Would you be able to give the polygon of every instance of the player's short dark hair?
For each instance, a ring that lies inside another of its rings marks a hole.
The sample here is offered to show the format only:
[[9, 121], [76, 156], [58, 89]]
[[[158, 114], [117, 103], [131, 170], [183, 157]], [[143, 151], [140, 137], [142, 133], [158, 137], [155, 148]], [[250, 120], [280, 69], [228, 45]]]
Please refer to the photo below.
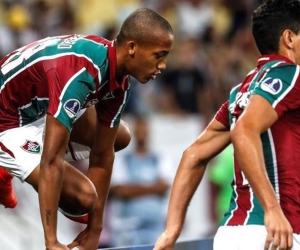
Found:
[[157, 12], [151, 9], [147, 8], [140, 8], [131, 13], [124, 21], [117, 36], [117, 42], [122, 43], [127, 40], [132, 39], [140, 43], [150, 42], [152, 38], [156, 39], [155, 34], [156, 31], [161, 32], [165, 32], [174, 35], [173, 30], [171, 26], [168, 21]]
[[290, 29], [293, 33], [298, 34], [300, 25], [300, 0], [265, 0], [254, 12], [252, 18], [252, 31], [257, 47], [261, 54], [278, 54], [279, 50], [279, 43], [280, 37], [285, 29]]

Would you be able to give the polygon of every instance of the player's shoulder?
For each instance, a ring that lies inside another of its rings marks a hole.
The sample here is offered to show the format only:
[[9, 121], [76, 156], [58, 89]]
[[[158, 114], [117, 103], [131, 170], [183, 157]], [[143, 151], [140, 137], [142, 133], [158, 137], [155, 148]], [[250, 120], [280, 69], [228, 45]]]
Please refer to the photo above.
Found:
[[266, 69], [264, 74], [262, 74], [261, 81], [265, 79], [280, 79], [280, 80], [288, 83], [296, 81], [299, 81], [300, 76], [299, 78], [300, 67], [296, 64], [290, 62], [284, 61], [278, 61], [280, 62], [275, 62]]
[[102, 37], [94, 35], [85, 35], [80, 38], [80, 42], [76, 48], [77, 51], [89, 57], [92, 62], [100, 67], [101, 66], [107, 62], [107, 59], [109, 55], [109, 46], [110, 46], [112, 42]]
[[97, 51], [101, 50], [106, 51], [108, 50], [108, 44], [112, 42], [102, 37], [94, 35], [90, 35], [72, 34], [74, 35], [62, 36], [61, 37], [61, 41], [58, 46], [59, 49], [64, 50], [62, 49], [70, 50], [70, 49], [77, 52], [82, 52]]
[[299, 66], [297, 64], [283, 60], [279, 61], [274, 61], [270, 62], [264, 70], [266, 73], [267, 74], [282, 74], [291, 73], [291, 71], [294, 71], [299, 70]]
[[100, 36], [92, 35], [85, 35], [83, 36], [82, 36], [81, 40], [92, 43], [93, 44], [100, 46], [104, 48], [107, 48], [109, 43], [110, 43], [112, 42]]

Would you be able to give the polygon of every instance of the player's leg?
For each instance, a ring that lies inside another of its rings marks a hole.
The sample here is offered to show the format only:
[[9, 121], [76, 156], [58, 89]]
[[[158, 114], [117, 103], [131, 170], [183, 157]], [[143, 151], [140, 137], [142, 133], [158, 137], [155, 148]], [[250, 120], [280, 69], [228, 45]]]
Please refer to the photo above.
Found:
[[[97, 200], [97, 194], [94, 186], [90, 180], [82, 173], [67, 162], [64, 162], [64, 175], [62, 188], [60, 201], [59, 205], [61, 212], [65, 212], [67, 214], [78, 216], [86, 214], [93, 210]], [[38, 165], [26, 179], [25, 181], [32, 185], [35, 190], [38, 190], [38, 183], [40, 168]]]
[[[43, 143], [44, 121], [45, 120], [41, 119], [33, 123], [20, 128], [12, 129], [0, 134], [1, 147], [0, 148], [0, 166], [2, 166], [10, 172], [14, 176], [19, 178], [22, 182], [26, 181], [36, 189], [38, 188], [39, 167], [35, 167], [40, 164]], [[68, 203], [68, 208], [73, 209], [68, 211], [82, 214], [90, 211], [93, 207], [97, 197], [95, 189], [90, 180], [83, 174], [69, 164], [65, 163], [64, 183], [61, 202], [62, 206]]]
[[[2, 156], [4, 165], [13, 175], [18, 177], [22, 181], [26, 180], [37, 190], [39, 168], [34, 168], [40, 163], [41, 145], [43, 144], [42, 137], [44, 127], [43, 118], [31, 125], [11, 130], [2, 135], [6, 145], [9, 144], [9, 149], [5, 150], [8, 152], [0, 152], [0, 166]], [[65, 176], [74, 177], [66, 179], [72, 182], [65, 181], [62, 193], [62, 198], [60, 204], [66, 212], [73, 214], [82, 214], [89, 211], [92, 205], [94, 188], [90, 180], [69, 164], [65, 163], [66, 169]], [[94, 135], [96, 120], [96, 113], [94, 107], [87, 109], [79, 119], [75, 123], [71, 137], [74, 141], [91, 146]], [[115, 148], [116, 151], [123, 149], [129, 144], [131, 138], [128, 126], [125, 122], [121, 121], [116, 139]], [[6, 186], [10, 186], [10, 192], [6, 191], [6, 195], [12, 198], [8, 201], [4, 202], [6, 207], [14, 207], [14, 192], [12, 188], [11, 180], [8, 180]], [[88, 221], [86, 216], [81, 218], [70, 218], [73, 220], [85, 223]], [[84, 148], [80, 155], [79, 159], [87, 159], [84, 151], [90, 152]], [[11, 140], [9, 138], [17, 138], [17, 141]], [[74, 206], [78, 208], [78, 211], [73, 210]], [[5, 170], [3, 176], [8, 175]], [[31, 152], [37, 150], [40, 152]], [[19, 158], [22, 163], [18, 162]], [[2, 148], [6, 148], [3, 144]], [[1, 205], [1, 197], [0, 202]]]
[[[97, 117], [96, 111], [94, 105], [85, 110], [82, 114], [76, 121], [73, 126], [73, 128], [70, 137], [70, 141], [91, 147], [92, 146], [95, 133]], [[121, 120], [117, 134], [115, 144], [115, 152], [119, 151], [127, 147], [131, 139], [130, 129], [127, 123]]]
[[[79, 117], [74, 124], [70, 137], [70, 140], [65, 158], [66, 162], [75, 161], [85, 160], [89, 158], [90, 150], [91, 145], [92, 147], [95, 132], [96, 124], [96, 114], [95, 107], [91, 107], [80, 113]], [[115, 143], [115, 150], [116, 152], [125, 148], [129, 143], [131, 139], [131, 136], [128, 124], [121, 120], [118, 130]], [[71, 216], [67, 216], [66, 213], [62, 213], [71, 220], [86, 224], [88, 220], [88, 216], [86, 215], [78, 217]], [[80, 164], [80, 171], [86, 174], [88, 167], [88, 163], [85, 162], [84, 167]]]

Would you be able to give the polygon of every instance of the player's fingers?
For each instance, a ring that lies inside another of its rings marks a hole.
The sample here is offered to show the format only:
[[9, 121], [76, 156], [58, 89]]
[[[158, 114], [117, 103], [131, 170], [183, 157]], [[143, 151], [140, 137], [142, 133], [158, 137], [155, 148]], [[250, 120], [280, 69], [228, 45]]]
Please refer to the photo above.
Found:
[[287, 247], [289, 247], [286, 249], [291, 250], [293, 246], [293, 232], [292, 232], [288, 234], [288, 243]]
[[280, 241], [279, 244], [279, 250], [290, 250], [292, 248], [293, 244], [293, 233], [292, 229], [285, 232], [282, 232], [280, 237], [279, 240]]
[[264, 249], [265, 250], [269, 250], [271, 245], [273, 241], [273, 234], [270, 232], [268, 232], [268, 233], [265, 244]]
[[79, 246], [79, 242], [75, 240], [70, 244], [67, 246], [71, 249], [75, 248], [73, 249], [80, 249]]
[[[283, 235], [281, 235], [281, 238], [279, 233], [275, 233], [273, 237], [273, 240], [271, 250], [278, 250], [278, 248], [279, 246], [286, 247], [286, 237]], [[287, 248], [283, 248], [281, 249], [285, 249]]]

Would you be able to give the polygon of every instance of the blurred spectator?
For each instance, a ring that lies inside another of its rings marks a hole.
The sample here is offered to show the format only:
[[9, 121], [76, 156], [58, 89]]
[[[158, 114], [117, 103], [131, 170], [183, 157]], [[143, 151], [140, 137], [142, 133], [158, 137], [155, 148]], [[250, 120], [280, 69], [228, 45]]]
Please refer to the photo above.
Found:
[[229, 39], [234, 36], [237, 31], [245, 27], [246, 27], [249, 22], [250, 16], [249, 2], [246, 0], [238, 0], [240, 1], [232, 0], [223, 0], [224, 5], [230, 10], [230, 14], [232, 18], [232, 23], [231, 28], [228, 33], [228, 39]]
[[200, 57], [198, 52], [200, 45], [195, 39], [183, 39], [178, 43], [173, 55], [173, 61], [162, 75], [159, 77], [161, 81], [161, 88], [162, 88], [159, 106], [159, 109], [163, 110], [166, 113], [175, 115], [180, 114], [191, 114], [202, 113], [203, 108], [202, 105], [204, 96], [206, 89], [206, 75], [202, 72], [200, 67], [202, 58]]
[[177, 13], [178, 15], [176, 8], [177, 5], [176, 4], [177, 0], [163, 0], [165, 1], [157, 0], [140, 0], [141, 4], [141, 6], [151, 8], [157, 11], [163, 15], [169, 22], [172, 26], [175, 32], [176, 32], [176, 28], [178, 23]]
[[178, 29], [179, 35], [184, 36], [191, 37], [199, 39], [212, 24], [214, 13], [214, 8], [210, 1], [204, 0], [185, 0], [181, 1], [177, 1], [176, 8], [178, 15]]
[[75, 30], [76, 23], [74, 9], [72, 5], [70, 0], [37, 0], [32, 2], [29, 6], [33, 20], [32, 21], [32, 27], [38, 32], [39, 36], [43, 38], [48, 36], [52, 36], [76, 33]]
[[138, 84], [137, 80], [133, 78], [130, 79], [131, 85], [131, 94], [136, 98], [130, 98], [125, 108], [124, 113], [125, 114], [135, 115], [144, 114], [149, 114], [153, 112], [153, 108], [156, 94], [156, 89], [157, 81], [152, 81], [152, 80], [148, 83], [146, 89], [142, 84]]
[[106, 31], [107, 27], [119, 26], [126, 16], [134, 10], [141, 7], [139, 0], [84, 0], [78, 0], [74, 3], [76, 10], [76, 17], [78, 21], [78, 30], [82, 33], [88, 33], [101, 35]]
[[170, 184], [172, 180], [173, 173], [171, 164], [166, 156], [153, 152], [149, 148], [149, 127], [148, 120], [142, 117], [137, 117], [134, 122], [133, 138], [135, 143], [132, 151], [127, 153], [116, 159], [112, 176], [111, 191], [113, 202], [110, 216], [112, 233], [111, 237], [115, 246], [124, 246], [148, 244], [154, 244], [156, 239], [164, 228], [166, 211], [166, 199]]
[[30, 29], [30, 25], [31, 19], [30, 14], [26, 8], [22, 4], [18, 4], [7, 3], [2, 5], [3, 9], [3, 13], [2, 17], [5, 17], [2, 21], [2, 25], [0, 25], [0, 33], [1, 37], [0, 48], [0, 54], [2, 58], [5, 55], [16, 48], [20, 47], [29, 42], [32, 42], [33, 39], [37, 38], [36, 31]]

